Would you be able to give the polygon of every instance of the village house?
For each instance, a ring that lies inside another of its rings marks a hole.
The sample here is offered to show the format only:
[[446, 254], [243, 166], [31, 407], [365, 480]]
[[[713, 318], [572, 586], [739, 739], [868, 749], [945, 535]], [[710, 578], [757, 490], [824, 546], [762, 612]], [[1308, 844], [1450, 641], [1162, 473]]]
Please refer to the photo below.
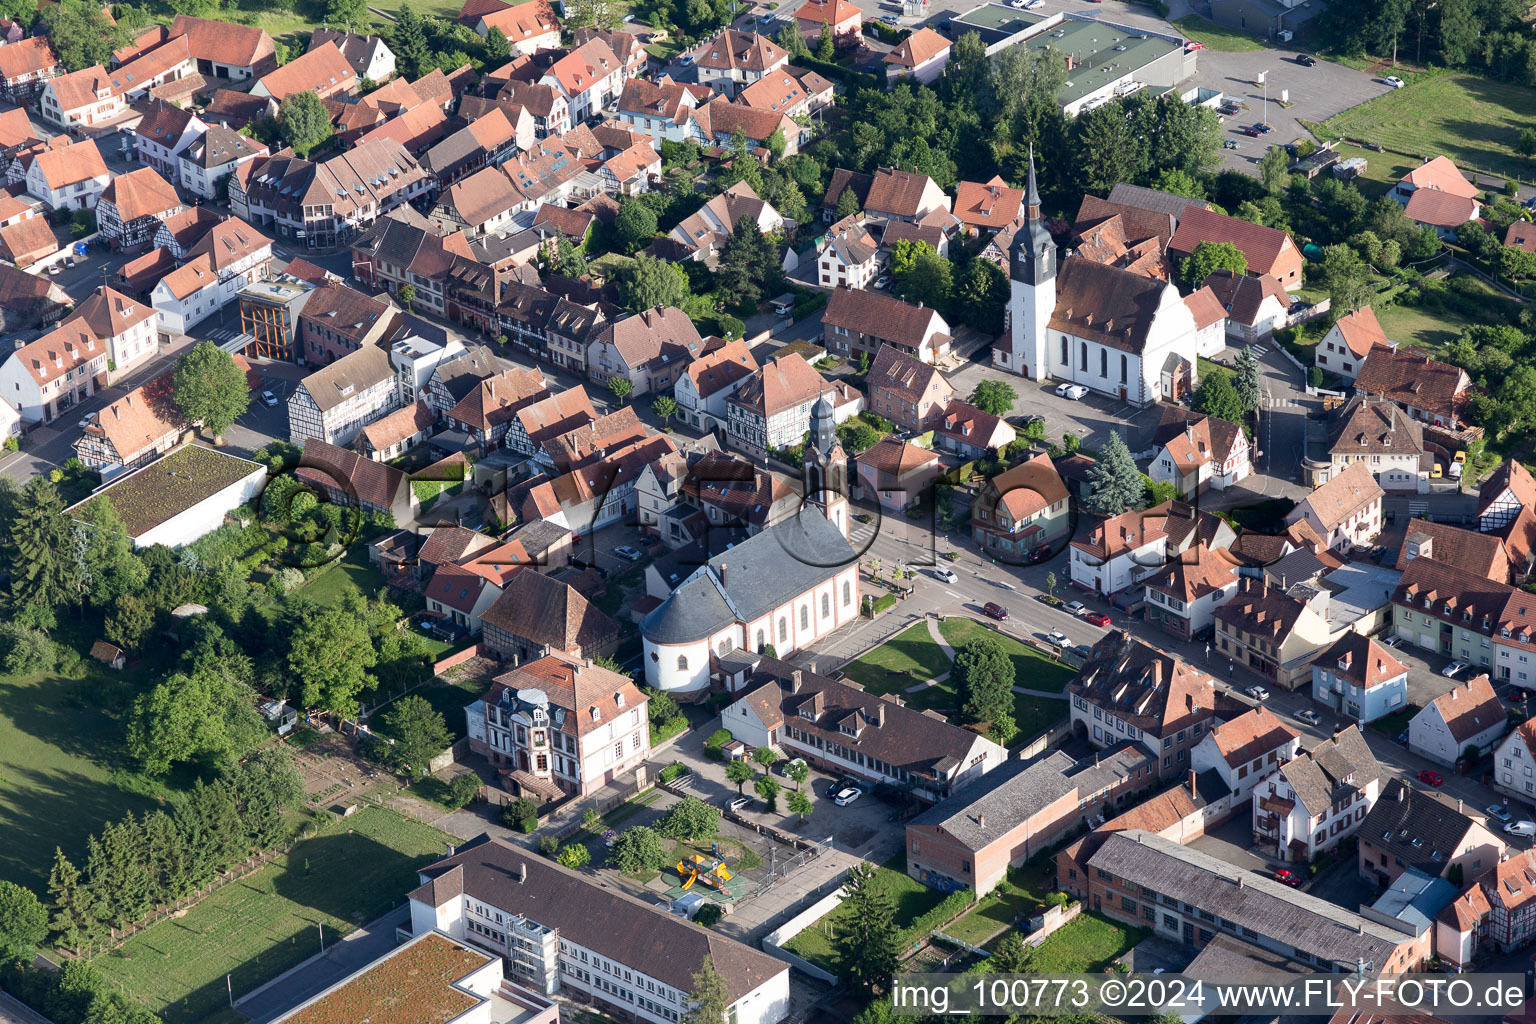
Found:
[[17, 104], [28, 104], [47, 80], [60, 73], [62, 66], [46, 36], [34, 36], [18, 40], [0, 48], [0, 93], [7, 101]]
[[728, 412], [727, 437], [731, 445], [750, 454], [761, 456], [772, 450], [800, 443], [810, 426], [812, 408], [821, 397], [827, 396], [841, 413], [840, 419], [846, 419], [858, 412], [857, 399], [843, 394], [836, 385], [829, 383], [799, 353], [790, 353], [764, 365], [740, 384], [724, 401]]
[[844, 40], [857, 39], [862, 25], [862, 11], [850, 0], [806, 0], [795, 11], [793, 15], [796, 29], [813, 44], [824, 28], [829, 29], [834, 38]]
[[676, 242], [695, 260], [710, 260], [722, 250], [742, 218], [752, 218], [765, 236], [782, 230], [784, 218], [769, 204], [758, 197], [749, 183], [742, 180], [709, 201], [674, 227], [667, 237]]
[[298, 316], [298, 339], [301, 363], [314, 367], [322, 367], [358, 350], [378, 346], [394, 333], [401, 312], [388, 303], [344, 284], [327, 282], [313, 289]]
[[335, 446], [313, 436], [305, 441], [299, 467], [294, 471], [297, 478], [325, 493], [327, 500], [346, 508], [355, 508], [366, 514], [392, 515], [394, 523], [409, 523], [419, 513], [419, 503], [408, 475], [400, 469], [367, 459], [353, 451]]
[[506, 37], [514, 58], [560, 47], [561, 40], [561, 25], [549, 0], [529, 0], [515, 5], [496, 0], [467, 0], [457, 19], [459, 24], [467, 25], [483, 37], [492, 29], [499, 31]]
[[349, 445], [364, 426], [384, 417], [396, 408], [396, 378], [388, 353], [378, 345], [369, 345], [332, 362], [301, 380], [288, 398], [289, 441], [300, 445], [313, 438], [339, 447]]
[[[1022, 211], [1025, 195], [1024, 191], [1007, 186], [999, 175], [984, 183], [961, 181], [956, 186], [956, 195], [953, 213], [965, 233], [973, 235], [1004, 230], [1017, 221]], [[949, 41], [944, 40], [946, 50]]]
[[190, 428], [172, 399], [173, 387], [169, 373], [165, 374], [129, 392], [97, 413], [84, 428], [73, 446], [76, 454], [87, 467], [99, 473], [105, 481], [121, 472], [139, 468], [180, 444]]
[[952, 45], [951, 41], [933, 29], [925, 26], [911, 33], [883, 58], [887, 86], [891, 87], [901, 78], [909, 76], [922, 84], [931, 85], [943, 72], [948, 62]]
[[1267, 275], [1277, 281], [1288, 292], [1303, 287], [1302, 269], [1304, 261], [1300, 250], [1286, 232], [1215, 212], [1194, 204], [1188, 204], [1179, 219], [1177, 228], [1167, 247], [1168, 256], [1175, 264], [1191, 255], [1201, 242], [1231, 243], [1245, 256], [1248, 274], [1255, 277]]
[[1351, 725], [1286, 763], [1252, 791], [1254, 844], [1272, 849], [1281, 861], [1307, 864], [1357, 831], [1376, 802], [1380, 791], [1381, 769], [1357, 726]]
[[878, 235], [870, 231], [863, 214], [853, 214], [837, 222], [824, 234], [817, 260], [818, 280], [824, 288], [864, 289], [875, 283], [886, 268], [889, 253], [881, 245]]
[[[94, 209], [99, 197], [112, 180], [94, 139], [86, 139], [77, 143], [47, 149], [37, 153], [25, 175], [26, 192], [43, 201], [52, 211]], [[0, 49], [1, 56], [11, 48]]]
[[28, 424], [47, 423], [95, 394], [97, 387], [106, 384], [109, 357], [106, 344], [98, 339], [85, 321], [79, 320], [60, 326], [15, 350], [0, 366], [0, 397], [19, 412], [23, 422]]
[[1418, 518], [1411, 518], [1406, 527], [1404, 540], [1395, 568], [1402, 573], [1415, 558], [1427, 558], [1463, 569], [1499, 583], [1511, 583], [1512, 571], [1523, 572], [1523, 567], [1516, 566], [1505, 543], [1499, 536]]
[[[909, 222], [919, 222], [936, 212], [950, 213], [953, 202], [928, 175], [892, 168], [877, 168], [872, 177], [861, 208], [870, 219]], [[841, 4], [846, 0], [832, 0]]]
[[1040, 453], [988, 479], [975, 497], [970, 518], [971, 536], [986, 554], [1006, 564], [1018, 565], [1035, 562], [1060, 549], [1071, 533], [1070, 495], [1048, 454]]
[[365, 457], [378, 462], [388, 462], [410, 451], [431, 437], [436, 425], [436, 416], [424, 401], [417, 401], [363, 427], [358, 440], [359, 450]]
[[[1488, 578], [1462, 566], [1428, 558], [1415, 558], [1406, 565], [1393, 596], [1393, 635], [1419, 647], [1446, 655], [1476, 669], [1495, 671], [1494, 641], [1529, 636], [1529, 626], [1509, 619], [1512, 603], [1518, 610], [1526, 604], [1515, 587]], [[1506, 678], [1512, 657], [1504, 658], [1497, 672], [1502, 682]], [[1504, 628], [1510, 628], [1511, 638], [1499, 636]]]
[[706, 352], [686, 365], [673, 387], [673, 396], [679, 407], [678, 417], [685, 423], [701, 431], [725, 433], [729, 417], [728, 399], [749, 378], [759, 370], [759, 365], [743, 339], [734, 339]]
[[313, 32], [308, 46], [311, 50], [330, 42], [339, 49], [360, 79], [375, 82], [385, 82], [396, 73], [396, 57], [379, 35], [365, 35], [323, 27]]
[[918, 358], [898, 345], [881, 345], [865, 378], [871, 411], [914, 433], [921, 434], [937, 426], [954, 396], [954, 389], [936, 366]]
[[864, 498], [875, 497], [883, 508], [900, 511], [919, 505], [942, 471], [938, 454], [907, 441], [886, 437], [855, 458], [858, 494]]
[[198, 18], [178, 13], [173, 20], [168, 35], [185, 37], [197, 71], [212, 80], [226, 79], [236, 81], [260, 77], [277, 67], [275, 43], [265, 30], [222, 20]]
[[1322, 588], [1299, 586], [1287, 590], [1247, 576], [1237, 592], [1214, 611], [1215, 641], [1213, 647], [1237, 666], [1242, 666], [1273, 683], [1293, 690], [1312, 683], [1312, 662], [1334, 641], [1336, 632], [1326, 616], [1328, 592]]
[[1315, 347], [1314, 363], [1328, 373], [1333, 373], [1347, 380], [1353, 380], [1374, 350], [1392, 350], [1396, 345], [1387, 338], [1370, 306], [1366, 305], [1338, 319]]
[[1238, 563], [1225, 549], [1213, 550], [1202, 542], [1167, 559], [1162, 568], [1143, 578], [1146, 600], [1146, 621], [1183, 640], [1191, 640], [1209, 634], [1214, 628], [1216, 610], [1236, 594], [1239, 582]]
[[210, 126], [180, 153], [177, 163], [178, 175], [182, 187], [205, 200], [221, 199], [226, 195], [228, 178], [238, 167], [257, 158], [270, 155], [270, 150], [265, 144], [224, 126], [215, 124]]
[[1436, 918], [1435, 952], [1442, 961], [1456, 969], [1468, 969], [1476, 959], [1523, 949], [1536, 939], [1536, 865], [1536, 850], [1524, 850], [1512, 854], [1472, 880], [1470, 887]]
[[328, 42], [312, 49], [258, 79], [248, 92], [254, 97], [270, 97], [279, 103], [298, 92], [313, 92], [322, 99], [335, 98], [356, 94], [360, 88], [360, 79], [338, 47]]
[[1385, 783], [1380, 798], [1358, 828], [1358, 861], [1360, 878], [1381, 888], [1392, 885], [1405, 871], [1418, 871], [1433, 877], [1449, 878], [1459, 889], [1462, 879], [1477, 879], [1501, 860], [1508, 846], [1480, 815], [1453, 806], [1447, 797], [1417, 789], [1398, 778]]
[[513, 368], [481, 381], [462, 399], [443, 415], [448, 430], [462, 431], [483, 456], [499, 446], [520, 411], [548, 395], [548, 389], [541, 373], [536, 369]]
[[1214, 725], [1215, 685], [1209, 674], [1120, 630], [1113, 630], [1098, 641], [1075, 679], [1067, 687], [1074, 733], [1088, 739], [1096, 747], [1112, 747], [1126, 741], [1135, 741], [1160, 760], [1157, 778], [1182, 777], [1190, 768], [1190, 753]]
[[106, 286], [100, 286], [81, 302], [68, 318], [68, 322], [79, 321], [86, 325], [97, 338], [105, 342], [109, 363], [109, 382], [117, 380], [146, 362], [156, 351], [156, 320], [153, 309]]
[[789, 54], [765, 35], [727, 28], [699, 44], [691, 51], [698, 83], [729, 99], [734, 99], [739, 90], [756, 82], [764, 75], [782, 68], [788, 63]]
[[1379, 534], [1382, 526], [1381, 503], [1383, 491], [1364, 462], [1354, 462], [1309, 493], [1286, 517], [1287, 523], [1306, 522], [1328, 547], [1345, 553], [1351, 546], [1370, 545]]
[[1195, 772], [1215, 771], [1230, 791], [1233, 805], [1247, 811], [1253, 789], [1300, 753], [1301, 735], [1276, 714], [1260, 704], [1228, 721], [1217, 724], [1197, 743], [1191, 753], [1191, 768]]
[[981, 458], [991, 453], [999, 452], [1017, 439], [1017, 433], [1013, 426], [1001, 417], [984, 411], [957, 398], [953, 398], [943, 409], [933, 425], [935, 446], [968, 460]]
[[1153, 481], [1174, 483], [1181, 497], [1189, 499], [1208, 489], [1223, 491], [1247, 478], [1252, 472], [1252, 448], [1242, 428], [1228, 421], [1193, 413], [1174, 406], [1166, 407], [1152, 443], [1159, 449], [1148, 467], [1148, 474]]
[[658, 306], [609, 323], [601, 328], [588, 351], [586, 363], [588, 379], [602, 385], [616, 376], [632, 383], [631, 400], [653, 392], [666, 393], [672, 389], [689, 363], [701, 353], [704, 343], [689, 317], [678, 308]]
[[1466, 372], [1459, 367], [1432, 358], [1418, 348], [1378, 349], [1361, 369], [1353, 382], [1356, 395], [1378, 396], [1395, 403], [1412, 418], [1429, 425], [1459, 429], [1464, 425], [1465, 405], [1470, 395], [1471, 382]]
[[134, 149], [140, 163], [154, 169], [173, 185], [180, 183], [180, 157], [185, 150], [203, 137], [209, 126], [193, 113], [157, 99], [149, 102], [147, 111], [134, 130]]
[[1511, 730], [1494, 751], [1494, 766], [1493, 785], [1502, 795], [1527, 802], [1536, 797], [1536, 719], [1529, 719]]
[[1070, 568], [1072, 584], [1091, 592], [1107, 596], [1143, 582], [1179, 554], [1201, 542], [1214, 551], [1229, 547], [1236, 537], [1235, 531], [1217, 516], [1180, 501], [1170, 501], [1143, 511], [1130, 511], [1090, 525], [1083, 538], [1072, 542]]
[[934, 309], [911, 305], [893, 297], [877, 292], [838, 287], [832, 291], [822, 318], [824, 344], [829, 352], [854, 361], [875, 356], [885, 346], [894, 346], [926, 363], [935, 363], [947, 356], [952, 340], [951, 327]]
[[147, 246], [164, 220], [182, 212], [184, 207], [174, 187], [152, 167], [143, 167], [126, 173], [113, 176], [97, 201], [96, 212], [100, 233], [115, 249], [124, 250]]
[[517, 666], [552, 655], [561, 655], [573, 658], [596, 658], [611, 655], [620, 640], [620, 626], [567, 583], [537, 571], [522, 571], [513, 576], [491, 607], [482, 613], [483, 640], [493, 653]]
[[1291, 299], [1284, 286], [1268, 273], [1255, 276], [1222, 269], [1209, 275], [1202, 284], [1225, 312], [1227, 335], [1245, 344], [1255, 344], [1268, 341], [1276, 330], [1286, 327]]
[[1424, 493], [1428, 488], [1434, 457], [1426, 447], [1423, 423], [1412, 418], [1398, 405], [1386, 399], [1366, 394], [1357, 394], [1331, 412], [1325, 439], [1311, 443], [1303, 457], [1303, 467], [1314, 486], [1325, 484], [1352, 466], [1368, 467], [1368, 471], [1382, 490]]
[[1408, 749], [1417, 755], [1450, 767], [1464, 757], [1477, 758], [1493, 749], [1503, 737], [1508, 728], [1507, 715], [1486, 674], [1479, 674], [1432, 700], [1409, 723]]

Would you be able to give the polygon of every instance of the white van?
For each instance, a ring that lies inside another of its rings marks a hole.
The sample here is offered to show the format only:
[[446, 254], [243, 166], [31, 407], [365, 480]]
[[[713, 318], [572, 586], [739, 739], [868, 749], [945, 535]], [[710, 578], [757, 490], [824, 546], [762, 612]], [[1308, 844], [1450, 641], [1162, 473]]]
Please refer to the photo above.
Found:
[[1536, 838], [1536, 823], [1528, 820], [1520, 820], [1504, 826], [1504, 833], [1529, 838]]

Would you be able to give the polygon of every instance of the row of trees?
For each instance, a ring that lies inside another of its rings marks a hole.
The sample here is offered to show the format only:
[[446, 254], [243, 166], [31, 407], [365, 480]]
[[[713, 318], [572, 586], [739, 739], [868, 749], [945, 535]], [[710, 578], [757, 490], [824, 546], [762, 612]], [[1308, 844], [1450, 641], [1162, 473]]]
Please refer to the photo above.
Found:
[[1450, 67], [1479, 69], [1503, 80], [1536, 86], [1536, 43], [1524, 21], [1528, 6], [1519, 0], [1358, 0], [1344, 5], [1329, 5], [1318, 18], [1319, 30], [1340, 52], [1353, 55], [1373, 54], [1384, 57], [1410, 54], [1415, 62], [1433, 61]]
[[75, 950], [113, 930], [143, 919], [157, 906], [173, 904], [205, 888], [226, 868], [259, 850], [273, 846], [284, 837], [283, 809], [303, 799], [303, 781], [285, 748], [265, 749], [206, 783], [199, 779], [189, 791], [174, 798], [171, 812], [154, 811], [139, 819], [131, 813], [90, 838], [83, 872], [57, 849], [49, 879], [50, 931], [60, 945]]

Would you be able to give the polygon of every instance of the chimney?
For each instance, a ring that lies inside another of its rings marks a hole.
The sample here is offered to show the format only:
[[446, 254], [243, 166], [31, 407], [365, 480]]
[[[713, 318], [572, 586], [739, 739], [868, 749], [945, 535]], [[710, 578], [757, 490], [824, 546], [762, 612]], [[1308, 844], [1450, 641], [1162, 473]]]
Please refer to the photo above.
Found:
[[520, 862], [518, 878], [520, 884], [526, 883], [527, 877], [527, 869], [526, 862]]
[[884, 727], [886, 720], [886, 703], [882, 698], [877, 705], [876, 723], [877, 727]]
[[986, 827], [985, 816], [984, 814], [978, 814], [978, 826], [983, 829]]
[[1398, 802], [1402, 803], [1406, 801], [1406, 795], [1407, 787], [1400, 785], [1397, 791], [1397, 798]]
[[1357, 920], [1357, 935], [1363, 935], [1363, 920]]
[[573, 677], [580, 677], [583, 667], [583, 663], [580, 661], [576, 661], [572, 666], [572, 671]]
[[791, 694], [800, 692], [803, 680], [803, 671], [800, 669], [794, 669], [791, 674]]
[[1198, 797], [1196, 784], [1197, 774], [1195, 770], [1191, 769], [1188, 774], [1188, 782], [1191, 798], [1195, 800]]
[[1462, 798], [1458, 798], [1458, 813], [1464, 813], [1464, 802]]
[[728, 565], [722, 564], [719, 568], [719, 574], [722, 588], [728, 588]]
[[1191, 713], [1195, 710], [1193, 696], [1192, 694], [1186, 694], [1186, 710]]
[[1245, 873], [1240, 872], [1237, 877], [1237, 885], [1240, 890], [1245, 887]]

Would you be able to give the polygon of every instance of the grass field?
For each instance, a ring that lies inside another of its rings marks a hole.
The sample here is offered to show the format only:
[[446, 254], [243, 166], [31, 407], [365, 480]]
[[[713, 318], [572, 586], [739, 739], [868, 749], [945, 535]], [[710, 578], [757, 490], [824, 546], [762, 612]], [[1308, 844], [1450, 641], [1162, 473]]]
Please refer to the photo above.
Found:
[[[906, 874], [905, 850], [876, 869], [876, 882], [890, 894], [895, 904], [894, 924], [898, 930], [907, 928], [919, 917], [943, 901], [946, 894], [923, 884]], [[839, 908], [795, 936], [784, 948], [830, 971], [837, 969], [833, 939], [840, 923], [847, 916], [843, 907]]]
[[1030, 962], [1030, 971], [1045, 974], [1075, 974], [1098, 973], [1136, 945], [1146, 934], [1139, 929], [1128, 929], [1104, 917], [1086, 911], [1044, 941], [1035, 952]]
[[366, 596], [374, 597], [386, 586], [387, 580], [367, 559], [367, 545], [360, 543], [355, 545], [336, 563], [312, 577], [301, 590], [305, 596], [324, 605], [333, 604], [350, 583]]
[[1043, 900], [1029, 891], [1027, 886], [1032, 882], [1038, 888], [1039, 878], [1027, 879], [1018, 871], [1010, 871], [1010, 877], [1003, 881], [968, 913], [945, 928], [944, 933], [974, 946], [988, 943], [1021, 915], [1036, 913], [1044, 906]]
[[131, 810], [138, 814], [156, 807], [156, 801], [133, 788], [137, 780], [114, 773], [111, 758], [121, 742], [121, 725], [104, 710], [101, 689], [121, 683], [93, 670], [87, 679], [78, 681], [52, 675], [17, 677], [0, 674], [0, 837], [0, 877], [43, 892], [56, 845], [78, 865], [83, 861], [86, 837]]
[[[1393, 91], [1337, 115], [1320, 126], [1327, 137], [1348, 136], [1426, 158], [1444, 154], [1465, 169], [1476, 167], [1500, 174], [1515, 174], [1529, 178], [1533, 172], [1530, 161], [1517, 155], [1514, 148], [1521, 128], [1536, 127], [1536, 90], [1468, 74], [1446, 73], [1424, 76], [1403, 89]], [[1373, 160], [1386, 154], [1362, 154]]]
[[369, 808], [294, 847], [289, 854], [249, 878], [224, 886], [178, 919], [160, 923], [92, 962], [108, 983], [118, 987], [171, 1024], [187, 1024], [222, 1019], [228, 1014], [224, 974], [232, 972], [235, 995], [250, 991], [318, 951], [319, 925], [324, 927], [328, 944], [402, 902], [404, 894], [415, 887], [415, 868], [442, 855], [454, 837], [383, 809]]
[[1473, 323], [1448, 310], [1428, 310], [1410, 306], [1395, 305], [1390, 307], [1376, 310], [1378, 320], [1387, 336], [1401, 345], [1422, 348], [1434, 355], [1442, 354], [1449, 343], [1455, 340], [1463, 329]]
[[1264, 49], [1264, 44], [1237, 30], [1214, 24], [1197, 15], [1191, 14], [1174, 22], [1184, 35], [1193, 40], [1201, 42], [1209, 49], [1227, 52], [1239, 52], [1258, 51]]
[[940, 633], [951, 646], [957, 649], [976, 637], [989, 636], [997, 640], [1013, 662], [1016, 684], [1032, 690], [1062, 692], [1075, 674], [1071, 668], [1050, 658], [1012, 637], [991, 628], [976, 620], [962, 617], [949, 617], [940, 624]]
[[[1347, 144], [1340, 144], [1333, 147], [1341, 161], [1358, 157], [1366, 160], [1366, 172], [1353, 180], [1364, 195], [1373, 200], [1385, 194], [1418, 165], [1419, 161], [1403, 155], [1386, 152], [1378, 152]], [[1325, 140], [1334, 137], [1325, 135]]]
[[950, 670], [949, 661], [930, 635], [925, 623], [919, 622], [900, 633], [884, 644], [843, 668], [845, 675], [874, 693], [902, 692], [905, 688], [945, 674]]

